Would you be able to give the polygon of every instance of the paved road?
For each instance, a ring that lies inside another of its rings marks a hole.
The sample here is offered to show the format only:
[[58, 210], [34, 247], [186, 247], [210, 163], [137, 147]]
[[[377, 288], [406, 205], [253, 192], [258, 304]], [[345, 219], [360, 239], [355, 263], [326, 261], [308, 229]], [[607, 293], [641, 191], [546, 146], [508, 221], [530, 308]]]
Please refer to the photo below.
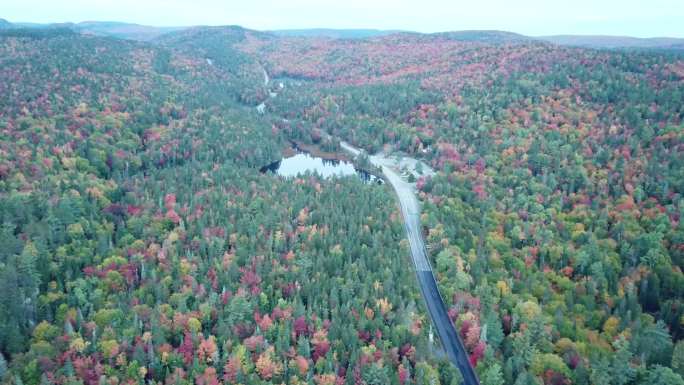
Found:
[[[451, 321], [448, 316], [447, 310], [440, 293], [429, 262], [421, 230], [420, 217], [420, 205], [416, 197], [414, 185], [405, 181], [392, 167], [397, 161], [381, 155], [374, 155], [369, 158], [372, 164], [381, 168], [383, 173], [396, 192], [400, 205], [415, 267], [422, 294], [424, 298], [431, 318], [449, 359], [461, 372], [465, 385], [478, 385], [479, 381], [470, 363], [464, 346]], [[360, 151], [347, 143], [341, 141], [341, 147], [346, 151], [354, 155], [358, 155]], [[411, 164], [415, 165], [416, 161], [412, 160], [408, 162], [400, 161], [402, 165]], [[428, 167], [426, 173], [434, 173]]]
[[[417, 165], [421, 163], [422, 175], [434, 175], [434, 171], [425, 164], [413, 158], [392, 159], [380, 154], [370, 156], [370, 163], [381, 168], [383, 173], [396, 192], [400, 204], [412, 256], [422, 294], [425, 300], [430, 316], [449, 359], [460, 371], [464, 381], [464, 385], [479, 385], [479, 381], [468, 359], [468, 355], [460, 338], [448, 316], [447, 310], [440, 293], [429, 262], [422, 234], [420, 220], [420, 205], [416, 197], [414, 185], [405, 181], [394, 169], [403, 168], [417, 176]], [[342, 149], [355, 156], [359, 155], [362, 151], [343, 141], [340, 144]], [[267, 86], [270, 79], [264, 69], [264, 82]], [[256, 109], [262, 114], [265, 106], [263, 102]]]

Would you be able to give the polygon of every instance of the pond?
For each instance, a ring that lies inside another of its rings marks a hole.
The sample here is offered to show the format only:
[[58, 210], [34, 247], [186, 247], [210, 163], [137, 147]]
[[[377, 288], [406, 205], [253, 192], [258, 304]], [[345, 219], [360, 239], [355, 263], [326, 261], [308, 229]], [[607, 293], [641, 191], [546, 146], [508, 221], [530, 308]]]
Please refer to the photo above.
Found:
[[341, 160], [321, 158], [304, 152], [299, 152], [293, 156], [282, 159], [261, 168], [260, 172], [271, 172], [284, 177], [294, 177], [305, 174], [308, 172], [317, 174], [324, 178], [329, 178], [335, 176], [351, 176], [356, 175], [363, 181], [367, 183], [375, 183], [382, 184], [382, 180], [367, 172], [356, 168], [351, 162]]

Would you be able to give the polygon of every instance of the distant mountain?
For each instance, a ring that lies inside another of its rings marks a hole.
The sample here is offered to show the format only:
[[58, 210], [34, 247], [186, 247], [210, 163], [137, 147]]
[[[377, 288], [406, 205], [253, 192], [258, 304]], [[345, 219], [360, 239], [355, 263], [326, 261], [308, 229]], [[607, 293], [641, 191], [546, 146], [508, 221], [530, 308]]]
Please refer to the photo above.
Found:
[[8, 28], [0, 28], [0, 37], [11, 37], [26, 38], [35, 40], [42, 39], [48, 39], [57, 37], [72, 36], [79, 36], [73, 29], [60, 27], [40, 28], [36, 28], [18, 27], [14, 25]]
[[[261, 32], [270, 36], [287, 37], [325, 37], [335, 39], [363, 39], [386, 36], [394, 34], [407, 33], [421, 36], [446, 38], [454, 40], [497, 44], [524, 43], [534, 41], [543, 41], [559, 45], [591, 48], [612, 49], [620, 48], [684, 50], [684, 38], [670, 38], [666, 37], [650, 38], [640, 38], [625, 36], [595, 35], [558, 35], [531, 37], [511, 32], [494, 30], [471, 30], [443, 32], [426, 34], [400, 30], [311, 28], [313, 29], [292, 29], [276, 30]], [[231, 38], [238, 36], [240, 27], [219, 26], [213, 27], [202, 26], [194, 27], [160, 27], [121, 22], [103, 21], [88, 21], [77, 23], [55, 23], [47, 24], [24, 22], [13, 22], [0, 18], [0, 29], [24, 28], [39, 29], [51, 28], [70, 29], [77, 33], [142, 41], [153, 41], [171, 32], [193, 31], [191, 35], [195, 38], [198, 34], [216, 32], [221, 29], [232, 29]], [[178, 35], [172, 38], [181, 38], [185, 35]], [[242, 29], [254, 33], [258, 31]]]
[[72, 25], [74, 29], [81, 33], [102, 36], [107, 36], [133, 40], [146, 41], [152, 40], [166, 33], [180, 31], [189, 27], [156, 27], [129, 23], [113, 22], [106, 22], [88, 21]]
[[639, 38], [623, 36], [587, 35], [557, 35], [553, 36], [546, 36], [538, 37], [537, 39], [560, 45], [596, 48], [605, 48], [609, 49], [622, 48], [655, 49], [684, 49], [684, 39], [680, 38]]
[[431, 35], [438, 36], [443, 36], [453, 40], [488, 43], [517, 43], [533, 41], [533, 38], [523, 35], [506, 31], [488, 30], [466, 30], [462, 31], [457, 31], [436, 33]]
[[511, 32], [491, 30], [477, 30], [444, 32], [425, 34], [415, 32], [399, 30], [354, 29], [328, 29], [318, 28], [316, 29], [302, 29], [280, 30], [268, 31], [277, 36], [294, 37], [325, 37], [337, 39], [361, 39], [385, 36], [395, 34], [408, 34], [431, 37], [444, 37], [454, 40], [478, 42], [491, 43], [507, 43], [532, 41], [533, 38]]
[[291, 37], [325, 37], [339, 39], [361, 39], [380, 36], [384, 36], [396, 33], [405, 32], [398, 30], [388, 30], [366, 29], [334, 29], [317, 28], [313, 29], [293, 29], [268, 31], [278, 36]]
[[533, 37], [507, 31], [489, 30], [472, 30], [441, 32], [428, 34], [398, 30], [354, 29], [335, 29], [316, 28], [312, 29], [302, 29], [274, 30], [269, 32], [277, 36], [294, 37], [326, 37], [336, 39], [361, 39], [385, 36], [400, 33], [408, 33], [433, 37], [444, 37], [454, 40], [497, 44], [504, 43], [523, 43], [535, 41], [544, 41], [559, 45], [609, 49], [620, 48], [655, 49], [684, 49], [684, 39], [678, 38], [640, 38], [621, 36], [582, 35], [561, 35]]
[[226, 45], [232, 45], [243, 41], [249, 34], [264, 39], [272, 39], [276, 37], [270, 33], [258, 31], [245, 28], [235, 25], [228, 25], [226, 26], [199, 26], [186, 28], [181, 30], [173, 31], [157, 38], [155, 42], [171, 46], [185, 46], [185, 48], [193, 48], [223, 47]]
[[0, 29], [20, 28], [41, 29], [70, 29], [77, 33], [100, 36], [105, 36], [131, 40], [148, 41], [152, 40], [166, 33], [178, 31], [189, 28], [187, 27], [159, 27], [120, 22], [109, 22], [89, 21], [77, 23], [52, 23], [46, 24], [25, 22], [11, 23], [4, 19], [0, 19]]
[[59, 28], [67, 28], [72, 29], [75, 23], [51, 23], [47, 24], [27, 22], [10, 22], [10, 28], [36, 29]]

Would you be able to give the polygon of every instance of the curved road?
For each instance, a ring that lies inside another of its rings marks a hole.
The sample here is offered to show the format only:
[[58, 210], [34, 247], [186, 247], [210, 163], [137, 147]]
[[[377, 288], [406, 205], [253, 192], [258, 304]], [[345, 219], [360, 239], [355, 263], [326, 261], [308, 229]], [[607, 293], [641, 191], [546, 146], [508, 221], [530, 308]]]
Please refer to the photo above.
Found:
[[[468, 356], [463, 344], [450, 319], [432, 271], [421, 231], [420, 216], [420, 205], [415, 194], [414, 185], [405, 181], [393, 168], [398, 166], [408, 168], [415, 174], [416, 165], [421, 162], [411, 158], [405, 158], [399, 161], [391, 159], [381, 154], [370, 156], [370, 163], [381, 168], [384, 175], [394, 189], [399, 200], [413, 260], [422, 294], [425, 300], [430, 316], [449, 359], [459, 370], [464, 380], [464, 385], [479, 385], [479, 381], [469, 361]], [[355, 156], [359, 155], [362, 151], [343, 141], [339, 143], [343, 150]], [[433, 175], [434, 171], [423, 163], [422, 167], [425, 175]], [[268, 86], [270, 79], [266, 70], [262, 68], [264, 76], [264, 85]], [[258, 113], [264, 114], [265, 104], [263, 101], [257, 108]], [[278, 95], [271, 93], [271, 97]]]
[[[382, 155], [374, 155], [369, 158], [373, 165], [381, 168], [383, 173], [396, 192], [404, 219], [404, 225], [410, 245], [412, 258], [414, 263], [422, 294], [424, 298], [431, 318], [449, 359], [460, 371], [466, 385], [479, 385], [479, 381], [470, 363], [465, 348], [448, 315], [447, 310], [440, 293], [429, 262], [426, 249], [421, 231], [420, 216], [420, 205], [416, 197], [413, 184], [406, 182], [392, 167], [396, 162]], [[355, 156], [361, 154], [359, 150], [345, 142], [341, 142], [341, 147], [346, 151]], [[431, 169], [423, 167], [428, 173], [432, 173]], [[415, 161], [410, 163], [415, 165]]]

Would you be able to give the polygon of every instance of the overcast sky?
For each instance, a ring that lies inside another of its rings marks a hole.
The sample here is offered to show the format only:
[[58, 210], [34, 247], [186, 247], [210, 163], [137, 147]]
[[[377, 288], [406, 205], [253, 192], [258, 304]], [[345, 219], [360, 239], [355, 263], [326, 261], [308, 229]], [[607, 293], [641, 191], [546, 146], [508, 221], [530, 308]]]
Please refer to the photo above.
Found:
[[262, 30], [323, 27], [328, 28], [362, 28], [395, 29], [429, 32], [475, 29], [494, 29], [511, 31], [529, 35], [570, 34], [603, 34], [648, 37], [661, 36], [684, 37], [684, 0], [583, 0], [563, 1], [541, 0], [269, 0], [7, 0], [0, 0], [0, 16], [10, 21], [37, 22], [122, 21], [161, 26], [212, 25], [236, 24], [249, 28]]

